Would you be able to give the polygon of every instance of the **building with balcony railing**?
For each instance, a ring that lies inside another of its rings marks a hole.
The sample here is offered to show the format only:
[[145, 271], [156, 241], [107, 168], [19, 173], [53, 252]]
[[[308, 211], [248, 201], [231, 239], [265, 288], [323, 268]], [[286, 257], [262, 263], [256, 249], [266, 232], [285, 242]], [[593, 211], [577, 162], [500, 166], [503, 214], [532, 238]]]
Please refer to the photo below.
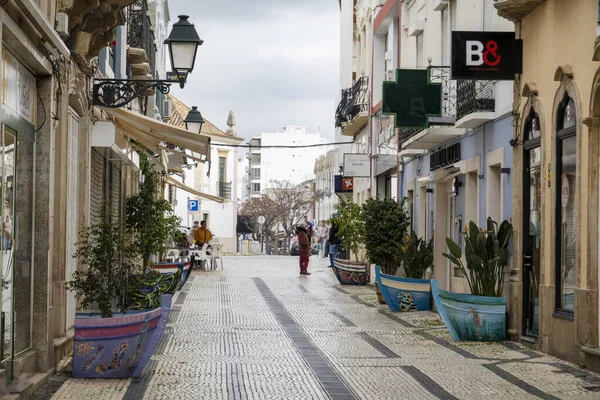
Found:
[[[401, 55], [400, 64], [402, 68], [424, 68], [430, 71], [430, 82], [441, 84], [442, 107], [440, 116], [430, 116], [428, 128], [399, 128], [397, 148], [401, 162], [398, 186], [398, 197], [407, 197], [413, 230], [428, 240], [434, 233], [439, 237], [449, 237], [460, 243], [460, 233], [471, 220], [482, 226], [488, 216], [499, 222], [512, 216], [513, 185], [508, 172], [512, 163], [512, 91], [513, 81], [487, 81], [453, 80], [450, 73], [451, 43], [451, 31], [511, 31], [513, 25], [498, 15], [492, 0], [402, 1], [400, 43]], [[469, 292], [469, 288], [460, 271], [450, 268], [441, 254], [446, 250], [445, 240], [435, 240], [434, 245], [434, 262], [433, 275], [440, 283], [440, 287], [456, 292]]]
[[341, 128], [342, 135], [354, 137], [367, 123], [369, 116], [369, 108], [368, 87], [369, 81], [368, 77], [364, 76], [354, 82], [352, 87], [342, 90], [341, 100], [336, 111], [336, 127]]

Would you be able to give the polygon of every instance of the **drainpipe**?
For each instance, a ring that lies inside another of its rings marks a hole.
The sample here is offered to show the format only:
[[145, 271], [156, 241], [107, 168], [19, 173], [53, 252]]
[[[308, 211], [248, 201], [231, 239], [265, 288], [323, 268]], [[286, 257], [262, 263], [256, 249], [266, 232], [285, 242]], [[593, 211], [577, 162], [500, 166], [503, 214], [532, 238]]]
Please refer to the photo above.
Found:
[[369, 103], [368, 107], [368, 111], [369, 119], [368, 117], [369, 131], [369, 149], [370, 171], [369, 187], [370, 197], [377, 197], [373, 195], [373, 187], [374, 175], [373, 177], [374, 170], [373, 165], [374, 161], [373, 156], [373, 126], [372, 121], [373, 87], [374, 58], [374, 40], [375, 34], [374, 29], [374, 25], [372, 25], [371, 33], [372, 35], [371, 58], [371, 70], [369, 75], [370, 83]]

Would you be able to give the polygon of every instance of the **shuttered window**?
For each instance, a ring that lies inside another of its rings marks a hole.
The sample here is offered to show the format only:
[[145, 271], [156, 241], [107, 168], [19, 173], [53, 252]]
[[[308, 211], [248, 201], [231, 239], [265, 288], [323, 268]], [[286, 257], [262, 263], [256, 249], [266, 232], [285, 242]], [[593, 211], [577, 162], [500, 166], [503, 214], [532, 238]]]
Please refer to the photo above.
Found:
[[417, 47], [417, 68], [422, 68], [424, 67], [423, 62], [423, 45], [424, 47], [423, 33], [421, 33], [416, 37]]
[[115, 221], [120, 220], [123, 213], [122, 208], [123, 204], [122, 199], [121, 174], [120, 164], [108, 162], [104, 154], [104, 149], [99, 149], [93, 148], [91, 154], [91, 176], [90, 199], [90, 218], [92, 222], [96, 222], [100, 212], [100, 208], [105, 201], [110, 202], [110, 211]]
[[450, 27], [452, 31], [456, 30], [457, 24], [457, 4], [458, 0], [452, 0], [450, 3]]
[[442, 10], [441, 15], [442, 21], [441, 25], [442, 33], [442, 65], [446, 66], [450, 65], [450, 42], [449, 11], [449, 7], [447, 7]]
[[104, 198], [104, 178], [105, 158], [98, 149], [92, 149], [91, 154], [91, 175], [90, 180], [91, 184], [90, 191], [90, 218], [92, 222], [97, 222], [97, 220], [102, 202]]
[[483, 0], [483, 30], [486, 31], [492, 31], [493, 29], [493, 20], [495, 12], [494, 5], [494, 1], [492, 0]]
[[122, 212], [121, 209], [121, 170], [118, 164], [110, 163], [111, 180], [110, 181], [110, 195], [112, 211], [113, 221], [120, 221]]

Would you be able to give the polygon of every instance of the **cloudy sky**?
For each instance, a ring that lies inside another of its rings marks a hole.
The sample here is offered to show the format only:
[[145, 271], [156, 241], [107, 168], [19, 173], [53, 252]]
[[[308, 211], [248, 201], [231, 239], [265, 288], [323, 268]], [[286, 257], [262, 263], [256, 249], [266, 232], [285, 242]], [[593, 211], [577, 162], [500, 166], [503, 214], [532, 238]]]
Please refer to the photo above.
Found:
[[262, 132], [273, 132], [291, 124], [303, 125], [315, 132], [318, 128], [329, 141], [334, 139], [334, 119], [336, 95], [339, 90], [339, 6], [336, 0], [169, 0], [172, 24], [181, 13], [189, 15], [204, 43], [199, 49], [195, 68], [183, 90], [173, 87], [173, 93], [189, 105], [197, 105], [205, 117], [224, 130], [229, 110], [233, 109], [236, 116], [238, 135], [247, 138]]

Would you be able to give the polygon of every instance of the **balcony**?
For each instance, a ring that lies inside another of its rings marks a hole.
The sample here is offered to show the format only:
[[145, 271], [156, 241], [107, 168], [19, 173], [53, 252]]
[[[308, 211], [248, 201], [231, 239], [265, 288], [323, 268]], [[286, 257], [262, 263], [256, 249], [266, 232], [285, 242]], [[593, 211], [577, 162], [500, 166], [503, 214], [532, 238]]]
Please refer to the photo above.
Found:
[[336, 111], [336, 116], [335, 127], [342, 127], [342, 135], [349, 136], [355, 136], [367, 124], [369, 116], [368, 87], [368, 77], [360, 77], [351, 88], [342, 90], [342, 98]]
[[456, 129], [455, 125], [457, 109], [457, 82], [452, 80], [450, 74], [450, 67], [446, 66], [429, 66], [431, 83], [442, 83], [442, 113], [441, 117], [429, 117], [429, 128], [400, 128], [400, 136], [399, 140], [400, 146], [399, 150], [429, 150], [454, 137], [459, 136], [466, 131], [463, 129]]
[[220, 197], [227, 199], [231, 199], [232, 186], [232, 182], [217, 182], [217, 195]]
[[127, 7], [127, 23], [128, 27], [127, 34], [127, 43], [129, 47], [127, 57], [128, 65], [130, 69], [131, 76], [135, 78], [146, 79], [154, 79], [156, 52], [156, 46], [154, 34], [151, 28], [151, 23], [146, 0], [137, 0]]
[[515, 22], [521, 20], [539, 6], [546, 1], [544, 0], [494, 0], [495, 6], [498, 12], [498, 15], [510, 21]]
[[474, 128], [494, 119], [495, 101], [492, 81], [486, 81], [458, 80], [457, 83], [457, 92], [456, 115], [457, 121], [456, 126], [460, 128]]

